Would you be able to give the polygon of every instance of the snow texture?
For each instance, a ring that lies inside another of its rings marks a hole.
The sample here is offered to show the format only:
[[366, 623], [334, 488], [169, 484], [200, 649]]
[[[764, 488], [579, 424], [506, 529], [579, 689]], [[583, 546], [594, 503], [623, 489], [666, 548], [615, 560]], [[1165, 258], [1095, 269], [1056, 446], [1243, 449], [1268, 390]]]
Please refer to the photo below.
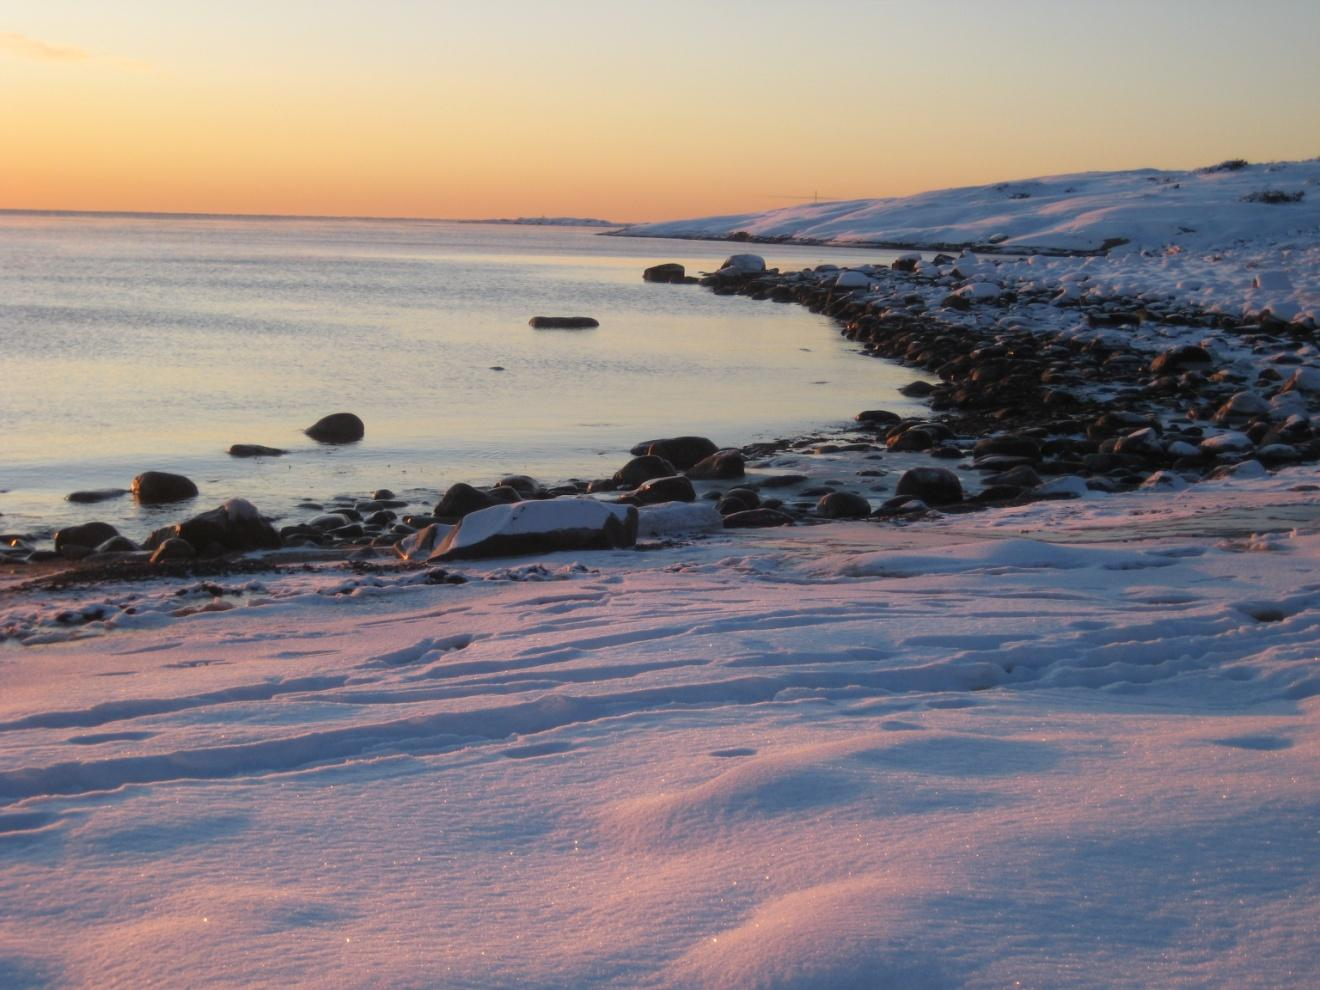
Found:
[[[1307, 984], [1317, 965], [1320, 757], [1320, 543], [1314, 467], [1198, 484], [1181, 491], [1079, 496], [908, 526], [847, 522], [751, 534], [719, 534], [646, 552], [588, 552], [465, 565], [466, 585], [434, 584], [424, 569], [359, 573], [334, 565], [208, 583], [177, 579], [6, 597], [0, 627], [46, 633], [0, 655], [0, 985], [10, 988], [95, 986], [374, 987], [1281, 987]], [[641, 515], [658, 533], [698, 524], [706, 505], [648, 507]]]

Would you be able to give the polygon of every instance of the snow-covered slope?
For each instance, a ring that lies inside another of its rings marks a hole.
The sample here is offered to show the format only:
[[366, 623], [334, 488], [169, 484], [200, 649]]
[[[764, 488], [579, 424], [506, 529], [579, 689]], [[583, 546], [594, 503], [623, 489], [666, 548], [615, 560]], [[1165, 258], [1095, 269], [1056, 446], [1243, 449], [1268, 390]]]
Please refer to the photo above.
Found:
[[912, 196], [803, 205], [765, 212], [693, 219], [633, 226], [622, 232], [638, 236], [723, 238], [742, 232], [754, 237], [843, 244], [867, 243], [921, 247], [994, 246], [1011, 250], [1092, 251], [1121, 240], [1138, 249], [1161, 249], [1173, 244], [1192, 249], [1216, 248], [1246, 241], [1311, 243], [1320, 238], [1320, 159], [1233, 167], [1236, 162], [1197, 171], [1144, 170], [1082, 173], [928, 192]]

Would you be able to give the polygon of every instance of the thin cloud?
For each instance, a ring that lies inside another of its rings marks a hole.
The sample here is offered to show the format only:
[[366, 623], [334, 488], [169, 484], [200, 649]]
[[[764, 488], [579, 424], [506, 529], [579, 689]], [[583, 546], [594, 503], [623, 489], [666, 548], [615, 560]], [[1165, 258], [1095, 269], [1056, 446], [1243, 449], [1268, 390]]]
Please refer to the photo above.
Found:
[[0, 32], [0, 50], [23, 57], [45, 61], [85, 61], [93, 58], [92, 53], [74, 47], [53, 45], [15, 32]]
[[100, 54], [71, 46], [55, 45], [15, 32], [0, 32], [0, 53], [38, 61], [53, 62], [85, 62], [101, 64], [123, 71], [138, 73], [153, 73], [157, 71], [155, 66], [140, 60]]

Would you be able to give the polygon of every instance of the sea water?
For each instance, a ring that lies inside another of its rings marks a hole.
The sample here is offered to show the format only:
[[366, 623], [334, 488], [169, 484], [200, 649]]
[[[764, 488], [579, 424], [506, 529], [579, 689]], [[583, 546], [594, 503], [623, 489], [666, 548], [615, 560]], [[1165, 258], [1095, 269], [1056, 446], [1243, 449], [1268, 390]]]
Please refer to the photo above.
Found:
[[[179, 506], [146, 510], [125, 499], [86, 507], [64, 501], [72, 490], [124, 487], [142, 470], [166, 470], [191, 476], [202, 491], [197, 508], [242, 495], [271, 515], [290, 516], [299, 502], [386, 487], [419, 498], [459, 480], [482, 485], [509, 473], [527, 473], [547, 482], [608, 476], [628, 459], [630, 446], [652, 437], [696, 433], [731, 446], [830, 427], [868, 406], [917, 411], [895, 391], [912, 373], [859, 355], [828, 319], [798, 307], [715, 295], [700, 287], [643, 283], [643, 267], [677, 260], [693, 271], [713, 270], [731, 250], [728, 244], [603, 236], [591, 229], [440, 222], [3, 213], [0, 227], [0, 532], [28, 532], [98, 517], [134, 535], [181, 514]], [[780, 268], [889, 262], [887, 252], [775, 246], [755, 248]], [[364, 441], [346, 446], [318, 446], [300, 432], [320, 417], [340, 410], [359, 414], [367, 427]], [[527, 322], [534, 315], [585, 315], [599, 319], [600, 328], [582, 331], [533, 330]], [[283, 458], [235, 459], [225, 453], [236, 442], [289, 449]]]

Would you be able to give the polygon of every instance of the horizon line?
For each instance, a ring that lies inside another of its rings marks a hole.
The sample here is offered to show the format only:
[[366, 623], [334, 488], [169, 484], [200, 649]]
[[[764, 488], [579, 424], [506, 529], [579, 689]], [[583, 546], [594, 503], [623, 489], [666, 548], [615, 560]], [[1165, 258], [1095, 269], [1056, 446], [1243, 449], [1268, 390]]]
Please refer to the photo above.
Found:
[[[429, 223], [473, 223], [512, 224], [527, 221], [558, 219], [547, 215], [535, 217], [448, 218], [444, 217], [364, 215], [249, 213], [229, 213], [198, 211], [163, 211], [107, 210], [0, 207], [0, 215], [78, 216], [131, 217], [166, 219], [223, 219], [278, 220], [383, 221]], [[565, 219], [591, 220], [593, 226], [621, 228], [651, 221], [616, 222], [592, 217], [566, 217]]]

